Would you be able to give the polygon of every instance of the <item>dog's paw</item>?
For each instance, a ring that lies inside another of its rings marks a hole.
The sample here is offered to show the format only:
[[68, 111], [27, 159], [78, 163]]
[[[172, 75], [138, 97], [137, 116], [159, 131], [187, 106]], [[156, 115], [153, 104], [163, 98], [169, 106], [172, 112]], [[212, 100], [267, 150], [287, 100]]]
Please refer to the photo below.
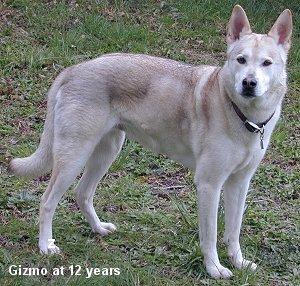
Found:
[[98, 233], [103, 236], [105, 236], [114, 232], [115, 230], [116, 232], [116, 226], [114, 224], [110, 223], [106, 223], [102, 222], [102, 223], [98, 225], [98, 226], [93, 229], [93, 232]]
[[44, 247], [40, 247], [40, 253], [45, 255], [49, 255], [60, 254], [61, 252], [60, 248], [53, 244], [54, 245]]
[[231, 259], [232, 264], [238, 269], [246, 269], [246, 268], [251, 270], [254, 271], [256, 270], [257, 266], [258, 265], [253, 262], [245, 259]]
[[233, 274], [229, 269], [228, 269], [219, 264], [220, 265], [214, 265], [206, 266], [206, 269], [208, 273], [212, 278], [219, 279], [227, 279], [234, 275]]
[[112, 223], [104, 223], [103, 221], [102, 226], [102, 227], [110, 231], [111, 232], [117, 231], [115, 230], [117, 229], [116, 226]]

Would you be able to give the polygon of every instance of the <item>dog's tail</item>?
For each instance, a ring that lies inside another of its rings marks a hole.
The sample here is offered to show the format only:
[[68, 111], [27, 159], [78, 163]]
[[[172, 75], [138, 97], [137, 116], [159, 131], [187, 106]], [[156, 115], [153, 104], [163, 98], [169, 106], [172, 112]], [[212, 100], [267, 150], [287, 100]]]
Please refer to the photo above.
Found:
[[54, 132], [54, 110], [56, 102], [56, 97], [59, 90], [63, 83], [64, 79], [63, 73], [61, 73], [52, 85], [48, 93], [47, 109], [47, 113], [43, 131], [38, 148], [31, 156], [23, 158], [16, 158], [11, 161], [9, 167], [10, 171], [15, 174], [19, 176], [36, 177], [42, 175], [46, 173], [52, 169], [53, 161], [53, 152], [52, 152]]

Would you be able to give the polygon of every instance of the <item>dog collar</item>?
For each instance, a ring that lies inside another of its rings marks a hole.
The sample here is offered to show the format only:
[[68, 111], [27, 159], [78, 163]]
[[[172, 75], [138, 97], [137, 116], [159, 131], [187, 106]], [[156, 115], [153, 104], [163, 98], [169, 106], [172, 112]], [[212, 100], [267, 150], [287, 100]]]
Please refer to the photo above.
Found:
[[254, 123], [248, 120], [247, 118], [233, 101], [231, 101], [231, 103], [236, 113], [243, 122], [247, 130], [253, 133], [260, 133], [260, 141], [261, 149], [264, 149], [263, 141], [264, 135], [264, 127], [271, 119], [275, 113], [275, 110], [272, 114], [268, 119], [262, 122]]

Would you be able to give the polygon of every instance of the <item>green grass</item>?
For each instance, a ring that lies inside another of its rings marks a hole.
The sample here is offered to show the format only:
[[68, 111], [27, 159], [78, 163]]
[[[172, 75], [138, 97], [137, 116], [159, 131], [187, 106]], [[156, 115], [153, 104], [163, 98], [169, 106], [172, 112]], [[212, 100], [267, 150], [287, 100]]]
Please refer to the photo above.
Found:
[[[192, 173], [162, 156], [155, 155], [133, 142], [127, 142], [121, 154], [99, 186], [95, 199], [96, 210], [103, 220], [116, 223], [119, 231], [108, 237], [102, 238], [93, 234], [76, 205], [73, 192], [69, 191], [58, 207], [54, 221], [54, 235], [64, 254], [53, 257], [39, 256], [37, 246], [39, 201], [49, 179], [48, 175], [31, 181], [10, 176], [6, 169], [7, 163], [11, 157], [29, 155], [37, 146], [45, 115], [45, 94], [54, 78], [66, 66], [110, 52], [129, 52], [153, 54], [197, 64], [223, 64], [225, 57], [226, 45], [224, 40], [225, 28], [235, 1], [96, 1], [40, 1], [18, 0], [2, 2], [0, 12], [0, 162], [0, 285], [224, 285], [299, 285], [300, 262], [299, 241], [299, 153], [300, 28], [300, 14], [298, 1], [239, 1], [247, 13], [254, 31], [266, 33], [281, 11], [290, 7], [294, 16], [294, 37], [289, 59], [289, 90], [284, 103], [283, 113], [273, 137], [271, 146], [252, 183], [248, 199], [241, 239], [246, 256], [255, 260], [260, 266], [255, 273], [233, 270], [235, 275], [230, 281], [214, 281], [208, 277], [202, 265], [202, 259], [197, 237], [197, 220], [195, 190], [192, 181]], [[77, 264], [83, 267], [119, 267], [122, 275], [116, 276], [94, 276], [86, 280], [83, 269], [80, 276], [47, 276], [30, 277], [10, 276], [7, 271], [10, 264], [50, 268]], [[231, 269], [224, 246], [220, 241], [219, 252], [221, 261]], [[219, 220], [219, 239], [224, 229], [223, 208], [221, 205]]]

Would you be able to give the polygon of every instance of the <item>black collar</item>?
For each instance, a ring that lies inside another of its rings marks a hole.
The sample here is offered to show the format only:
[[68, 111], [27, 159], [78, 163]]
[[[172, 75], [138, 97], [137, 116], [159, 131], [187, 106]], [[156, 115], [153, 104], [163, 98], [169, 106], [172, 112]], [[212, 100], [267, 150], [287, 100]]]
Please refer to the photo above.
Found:
[[252, 122], [247, 119], [247, 118], [233, 101], [231, 101], [231, 103], [236, 113], [243, 122], [248, 131], [252, 132], [253, 133], [262, 132], [263, 129], [266, 124], [270, 121], [273, 116], [275, 112], [275, 110], [273, 113], [268, 119], [263, 122], [255, 123]]

